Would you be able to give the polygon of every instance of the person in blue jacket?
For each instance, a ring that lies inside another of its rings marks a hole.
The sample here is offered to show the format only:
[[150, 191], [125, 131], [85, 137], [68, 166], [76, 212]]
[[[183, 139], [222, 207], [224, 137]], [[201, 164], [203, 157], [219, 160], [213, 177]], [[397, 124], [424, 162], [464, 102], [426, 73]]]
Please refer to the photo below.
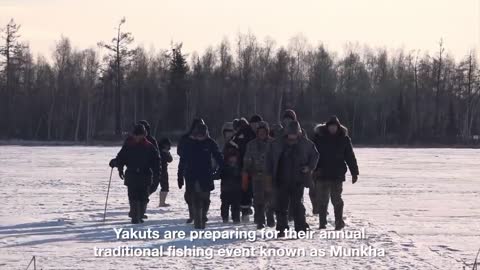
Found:
[[[206, 213], [208, 210], [210, 202], [210, 193], [214, 188], [214, 180], [222, 169], [224, 163], [223, 156], [217, 144], [213, 139], [209, 137], [208, 128], [204, 123], [199, 123], [193, 130], [188, 139], [184, 141], [183, 145], [182, 154], [179, 161], [183, 168], [179, 168], [184, 174], [186, 188], [186, 192], [192, 200], [194, 225], [194, 229], [204, 229], [207, 221]], [[216, 162], [216, 167], [213, 166], [212, 159]]]

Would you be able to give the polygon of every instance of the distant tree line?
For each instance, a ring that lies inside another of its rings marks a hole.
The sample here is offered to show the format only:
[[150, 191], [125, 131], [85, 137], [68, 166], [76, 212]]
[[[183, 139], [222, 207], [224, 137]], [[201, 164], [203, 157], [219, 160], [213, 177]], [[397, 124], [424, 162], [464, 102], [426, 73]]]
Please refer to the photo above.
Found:
[[151, 123], [154, 134], [178, 134], [186, 128], [194, 117], [200, 116], [207, 120], [212, 134], [219, 135], [222, 123], [238, 117], [259, 114], [271, 123], [279, 122], [283, 109], [294, 109], [307, 130], [334, 113], [342, 120], [357, 143], [386, 144], [471, 143], [476, 134], [480, 134], [480, 90], [477, 58], [473, 51], [459, 60], [446, 53], [443, 42], [439, 43], [438, 50], [432, 54], [400, 50], [394, 52], [349, 45], [341, 55], [328, 50], [322, 45], [313, 48], [301, 35], [292, 38], [287, 47], [277, 47], [272, 39], [260, 41], [252, 34], [239, 34], [231, 44], [227, 39], [201, 53], [185, 54], [180, 43], [167, 50], [147, 51], [142, 47], [134, 45], [133, 34], [123, 30], [125, 19], [118, 22], [110, 42], [99, 41], [98, 47], [81, 50], [74, 48], [68, 38], [62, 37], [55, 45], [51, 61], [42, 56], [33, 57], [28, 44], [22, 40], [19, 25], [12, 20], [1, 29], [0, 50], [0, 139], [91, 141], [117, 139], [138, 120], [145, 119]]

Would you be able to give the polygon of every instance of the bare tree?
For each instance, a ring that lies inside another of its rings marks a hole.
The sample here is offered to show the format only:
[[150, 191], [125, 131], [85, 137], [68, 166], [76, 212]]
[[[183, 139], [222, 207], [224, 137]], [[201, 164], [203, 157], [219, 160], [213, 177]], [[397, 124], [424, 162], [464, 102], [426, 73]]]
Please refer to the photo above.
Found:
[[123, 127], [122, 122], [123, 117], [122, 94], [122, 84], [123, 84], [126, 66], [129, 64], [130, 58], [135, 52], [129, 48], [134, 39], [131, 33], [122, 31], [122, 27], [126, 22], [125, 16], [120, 21], [115, 29], [116, 31], [116, 36], [112, 38], [111, 43], [99, 42], [97, 45], [108, 50], [109, 54], [106, 59], [108, 63], [113, 63], [115, 79], [115, 135], [120, 136]]

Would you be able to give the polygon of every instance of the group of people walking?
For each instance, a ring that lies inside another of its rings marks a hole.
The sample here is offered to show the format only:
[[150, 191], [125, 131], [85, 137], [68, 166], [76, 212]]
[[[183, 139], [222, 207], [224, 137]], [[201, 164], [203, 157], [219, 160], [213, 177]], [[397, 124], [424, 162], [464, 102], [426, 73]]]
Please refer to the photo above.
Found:
[[[359, 170], [347, 129], [342, 125], [337, 117], [333, 116], [326, 122], [315, 127], [313, 138], [309, 139], [307, 133], [301, 126], [293, 109], [283, 112], [282, 123], [271, 127], [257, 114], [248, 119], [242, 118], [225, 123], [222, 129], [223, 144], [222, 148], [210, 137], [208, 128], [204, 120], [199, 118], [194, 120], [189, 131], [182, 136], [177, 146], [177, 153], [180, 158], [178, 168], [178, 186], [181, 190], [185, 186], [184, 198], [188, 207], [189, 216], [186, 223], [193, 223], [195, 229], [204, 229], [208, 220], [208, 212], [210, 204], [210, 193], [215, 188], [214, 180], [220, 180], [221, 218], [226, 223], [231, 220], [235, 223], [248, 222], [252, 215], [257, 228], [276, 227], [280, 238], [289, 227], [289, 220], [293, 220], [295, 231], [305, 231], [310, 228], [306, 221], [306, 213], [304, 203], [304, 190], [308, 187], [314, 215], [319, 215], [319, 229], [325, 229], [327, 225], [328, 206], [330, 199], [334, 207], [335, 229], [340, 230], [344, 227], [342, 190], [348, 166], [354, 183], [358, 180]], [[167, 166], [172, 160], [169, 150], [171, 145], [169, 139], [162, 139], [159, 144], [150, 134], [148, 122], [142, 121], [137, 124], [115, 159], [110, 162], [110, 166], [118, 168], [120, 177], [125, 180], [128, 190], [132, 223], [141, 223], [146, 217], [145, 213], [148, 202], [148, 197], [160, 187], [160, 206], [166, 206], [165, 199], [168, 192], [168, 181]], [[125, 165], [127, 170], [123, 172]]]

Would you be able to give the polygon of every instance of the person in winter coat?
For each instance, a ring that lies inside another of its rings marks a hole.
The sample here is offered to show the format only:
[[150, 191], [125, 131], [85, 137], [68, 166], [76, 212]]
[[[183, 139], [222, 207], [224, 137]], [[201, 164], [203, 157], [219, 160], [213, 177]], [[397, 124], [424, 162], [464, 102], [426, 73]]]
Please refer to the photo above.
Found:
[[[223, 167], [223, 156], [216, 142], [208, 136], [208, 127], [204, 124], [198, 124], [194, 129], [188, 140], [184, 144], [180, 158], [180, 163], [184, 164], [184, 174], [186, 186], [186, 192], [191, 200], [193, 209], [194, 227], [197, 229], [204, 229], [206, 224], [206, 215], [210, 202], [210, 193], [214, 188], [214, 178]], [[212, 166], [212, 158], [218, 166], [218, 170]]]
[[168, 164], [172, 162], [173, 160], [172, 156], [170, 152], [171, 146], [171, 141], [167, 138], [163, 138], [159, 143], [160, 152], [161, 160], [161, 168], [162, 170], [160, 182], [160, 186], [161, 188], [159, 198], [159, 207], [166, 207], [170, 205], [166, 203], [166, 199], [169, 191], [169, 181], [168, 168]]
[[[152, 136], [150, 132], [151, 130], [148, 121], [144, 120], [140, 120], [137, 124], [143, 125], [146, 131], [146, 140], [150, 142], [155, 148], [158, 152], [159, 150], [157, 140]], [[153, 179], [152, 185], [149, 188], [149, 195], [153, 194], [157, 189], [159, 185], [158, 179]], [[116, 159], [112, 159], [109, 164], [111, 168], [117, 167], [117, 163]], [[144, 216], [143, 214], [142, 219], [146, 219], [149, 217], [145, 214], [147, 209], [147, 208], [149, 200], [148, 198], [147, 203], [147, 204], [144, 205], [145, 209], [143, 210]], [[125, 145], [130, 138], [128, 138], [125, 140], [123, 145]], [[127, 216], [132, 217], [131, 213], [129, 212]]]
[[258, 123], [256, 132], [257, 136], [256, 138], [248, 143], [243, 163], [242, 186], [243, 191], [247, 191], [251, 180], [253, 188], [254, 220], [257, 225], [257, 229], [261, 229], [265, 228], [265, 214], [267, 218], [267, 224], [270, 228], [275, 226], [274, 213], [272, 198], [272, 189], [271, 182], [268, 181], [264, 171], [265, 169], [265, 159], [267, 147], [273, 140], [269, 135], [269, 127], [267, 122], [262, 121]]
[[[202, 118], [197, 118], [193, 120], [189, 130], [181, 137], [177, 146], [177, 153], [180, 158], [183, 154], [183, 149], [187, 142], [191, 139], [190, 137], [194, 129], [200, 124], [206, 124]], [[184, 173], [185, 167], [183, 163], [181, 157], [178, 166], [177, 181], [179, 189], [182, 189], [185, 181], [184, 179], [185, 171]], [[185, 192], [184, 194], [184, 198], [187, 204], [189, 213], [189, 217], [185, 223], [193, 223], [193, 212], [192, 201], [190, 197], [189, 198], [189, 193]]]
[[[238, 148], [240, 152], [241, 158], [240, 163], [243, 168], [243, 161], [246, 150], [247, 144], [257, 136], [254, 130], [258, 122], [262, 121], [261, 117], [257, 115], [253, 115], [250, 120], [253, 122], [249, 123], [244, 117], [239, 120], [239, 129], [231, 140], [230, 143]], [[251, 208], [252, 204], [253, 195], [253, 191], [251, 183], [250, 183], [247, 190], [245, 191], [242, 190], [241, 202], [240, 206], [241, 208], [242, 218], [243, 222], [249, 222], [249, 217], [253, 212]]]
[[318, 202], [320, 229], [325, 229], [327, 224], [327, 211], [330, 198], [334, 207], [335, 223], [335, 229], [340, 230], [344, 228], [343, 213], [344, 203], [342, 198], [343, 184], [348, 167], [352, 176], [352, 183], [357, 183], [359, 172], [357, 162], [347, 128], [342, 125], [336, 116], [332, 116], [324, 125], [320, 125], [315, 128], [315, 135], [313, 140], [320, 154], [320, 158], [314, 175], [316, 195]]
[[240, 213], [241, 187], [241, 181], [240, 153], [237, 147], [227, 144], [224, 149], [224, 166], [221, 172], [221, 216], [224, 223], [227, 223], [229, 219], [229, 210], [231, 210], [231, 218], [234, 223], [240, 223]]
[[[131, 222], [135, 224], [143, 222], [143, 217], [148, 201], [149, 189], [152, 184], [152, 175], [154, 181], [159, 181], [160, 175], [160, 159], [159, 154], [155, 146], [146, 139], [146, 131], [144, 125], [138, 124], [135, 127], [132, 135], [126, 141], [117, 155], [116, 159], [116, 164], [119, 173], [119, 177], [124, 180], [124, 184], [128, 187], [128, 195], [130, 206]], [[127, 168], [124, 174], [125, 165]]]
[[[285, 135], [285, 127], [287, 127], [291, 121], [298, 121], [297, 115], [295, 111], [290, 109], [286, 109], [288, 110], [285, 110], [282, 116], [282, 125], [280, 125], [282, 128], [281, 132], [278, 133], [281, 133], [277, 136], [280, 136]], [[294, 219], [292, 206], [290, 203], [288, 213], [288, 220], [291, 221]], [[314, 184], [312, 182], [305, 187], [309, 188], [309, 193], [312, 193], [312, 188], [310, 187]], [[306, 131], [302, 128], [302, 135], [307, 138], [308, 138]], [[316, 204], [316, 201], [311, 201], [313, 206], [314, 205]]]
[[306, 221], [305, 212], [305, 208], [303, 204], [303, 198], [304, 188], [311, 182], [311, 175], [317, 166], [319, 155], [313, 143], [302, 134], [302, 130], [298, 121], [291, 121], [285, 128], [284, 136], [276, 139], [268, 145], [265, 164], [266, 166], [265, 172], [270, 182], [272, 180], [276, 201], [275, 205], [276, 209], [277, 224], [276, 229], [279, 232], [278, 237], [284, 237], [284, 230], [289, 229], [287, 215], [288, 209], [290, 201], [296, 231], [306, 231], [309, 227]]

